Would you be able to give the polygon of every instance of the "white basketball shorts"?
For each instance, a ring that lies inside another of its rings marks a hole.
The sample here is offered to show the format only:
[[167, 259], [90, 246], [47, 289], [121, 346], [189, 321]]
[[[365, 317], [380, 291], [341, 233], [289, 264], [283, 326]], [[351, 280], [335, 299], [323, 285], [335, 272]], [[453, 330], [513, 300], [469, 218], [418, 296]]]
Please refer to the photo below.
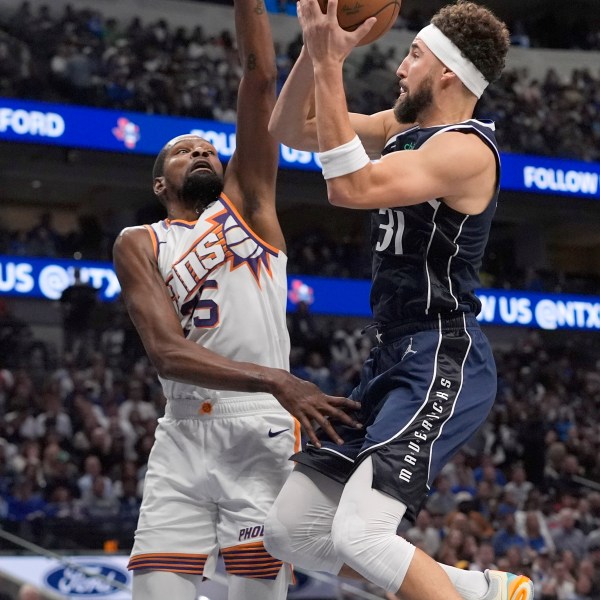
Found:
[[262, 543], [265, 517], [293, 466], [289, 458], [300, 446], [300, 424], [270, 395], [254, 395], [236, 399], [221, 399], [214, 404], [193, 399], [184, 399], [168, 402], [165, 417], [159, 419], [155, 441], [149, 457], [142, 504], [128, 569], [152, 569], [210, 576], [214, 571], [219, 550], [223, 555], [228, 573], [253, 578], [275, 578], [282, 564], [267, 553]]

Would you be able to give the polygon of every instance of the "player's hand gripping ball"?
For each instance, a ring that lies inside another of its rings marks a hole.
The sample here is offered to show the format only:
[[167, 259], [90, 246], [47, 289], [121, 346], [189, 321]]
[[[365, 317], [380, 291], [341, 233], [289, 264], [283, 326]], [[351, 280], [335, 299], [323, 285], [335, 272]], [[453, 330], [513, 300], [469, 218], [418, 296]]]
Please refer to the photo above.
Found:
[[[377, 20], [373, 27], [361, 40], [358, 45], [364, 45], [372, 42], [378, 39], [391, 29], [398, 16], [401, 5], [401, 0], [339, 0], [337, 10], [337, 16], [340, 26], [347, 31], [353, 31], [370, 17], [375, 16]], [[327, 0], [318, 0], [321, 10], [325, 13], [327, 9]]]

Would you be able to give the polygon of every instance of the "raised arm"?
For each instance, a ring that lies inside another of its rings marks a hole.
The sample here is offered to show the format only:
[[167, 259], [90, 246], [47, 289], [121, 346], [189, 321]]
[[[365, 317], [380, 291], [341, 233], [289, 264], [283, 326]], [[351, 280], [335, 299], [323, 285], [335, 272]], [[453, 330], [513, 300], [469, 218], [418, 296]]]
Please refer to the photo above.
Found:
[[[315, 113], [315, 89], [313, 65], [307, 50], [304, 46], [285, 83], [274, 108], [269, 125], [269, 132], [283, 144], [296, 149], [314, 152], [319, 151]], [[379, 158], [386, 142], [393, 134], [398, 132], [400, 128], [393, 115], [392, 109], [369, 115], [349, 113], [350, 122], [354, 130], [359, 136], [369, 156], [374, 159]]]
[[268, 15], [263, 0], [235, 0], [234, 5], [237, 44], [243, 73], [238, 92], [236, 138], [236, 150], [226, 170], [224, 191], [237, 206], [254, 230], [268, 242], [280, 249], [284, 249], [284, 240], [275, 214], [275, 188], [279, 155], [277, 142], [268, 134], [268, 124], [275, 102], [277, 73], [274, 48]]
[[[495, 186], [496, 162], [492, 151], [477, 136], [454, 132], [446, 132], [432, 138], [416, 151], [391, 153], [378, 162], [369, 162], [361, 148], [353, 159], [359, 163], [355, 170], [326, 178], [328, 200], [335, 205], [350, 208], [372, 209], [417, 204], [441, 197], [456, 210], [465, 214], [480, 214], [492, 198]], [[370, 18], [352, 33], [343, 31], [336, 20], [337, 0], [329, 0], [327, 14], [323, 15], [316, 0], [300, 0], [298, 7], [299, 18], [314, 67], [316, 127], [322, 162], [326, 152], [332, 150], [348, 154], [348, 149], [355, 142], [356, 134], [347, 107], [343, 79], [342, 65], [354, 45], [366, 32]]]
[[282, 406], [298, 419], [313, 443], [318, 442], [313, 427], [313, 422], [319, 423], [335, 442], [341, 441], [325, 417], [334, 418], [353, 426], [356, 422], [341, 409], [356, 410], [360, 405], [345, 398], [326, 396], [312, 383], [298, 379], [286, 371], [243, 362], [232, 361], [186, 339], [159, 271], [148, 231], [141, 227], [132, 227], [124, 230], [116, 240], [113, 251], [114, 264], [122, 289], [123, 298], [130, 316], [141, 338], [148, 356], [161, 377], [212, 389], [270, 393], [275, 396]]

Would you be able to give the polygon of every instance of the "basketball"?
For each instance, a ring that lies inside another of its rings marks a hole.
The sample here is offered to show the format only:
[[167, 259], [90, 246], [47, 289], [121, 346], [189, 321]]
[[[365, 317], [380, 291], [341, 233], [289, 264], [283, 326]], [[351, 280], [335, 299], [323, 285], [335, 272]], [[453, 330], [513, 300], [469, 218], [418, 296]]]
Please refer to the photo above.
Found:
[[[362, 46], [370, 43], [378, 39], [391, 29], [399, 13], [401, 6], [401, 0], [339, 0], [337, 11], [338, 22], [342, 28], [348, 31], [353, 31], [367, 19], [373, 16], [377, 17], [377, 21], [370, 31], [366, 35], [357, 45]], [[318, 0], [321, 10], [325, 13], [327, 9], [327, 0]]]

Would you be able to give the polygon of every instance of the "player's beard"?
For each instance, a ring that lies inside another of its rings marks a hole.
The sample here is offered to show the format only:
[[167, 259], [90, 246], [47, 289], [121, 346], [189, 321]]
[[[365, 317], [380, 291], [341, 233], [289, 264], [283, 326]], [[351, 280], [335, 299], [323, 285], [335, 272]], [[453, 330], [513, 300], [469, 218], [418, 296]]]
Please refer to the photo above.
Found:
[[432, 77], [427, 77], [416, 91], [412, 92], [408, 91], [397, 99], [393, 109], [396, 120], [400, 123], [406, 124], [410, 124], [418, 122], [420, 117], [433, 103], [433, 86]]
[[211, 203], [217, 199], [223, 190], [223, 180], [221, 176], [214, 172], [202, 171], [200, 172], [191, 172], [185, 179], [179, 194], [180, 199], [184, 205], [201, 212]]

